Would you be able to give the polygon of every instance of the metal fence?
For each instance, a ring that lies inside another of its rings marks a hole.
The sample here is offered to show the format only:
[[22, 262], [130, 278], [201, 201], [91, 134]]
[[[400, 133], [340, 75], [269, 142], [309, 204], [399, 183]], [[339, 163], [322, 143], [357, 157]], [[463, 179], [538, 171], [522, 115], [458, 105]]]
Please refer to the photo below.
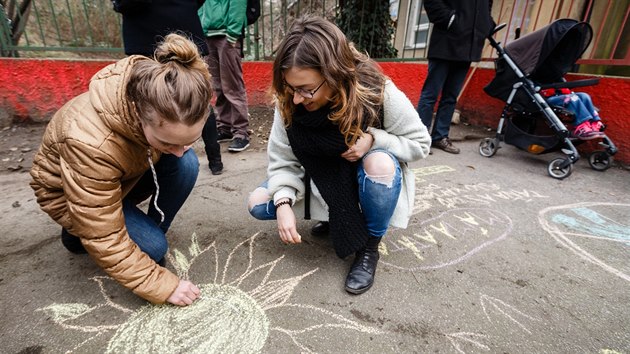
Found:
[[[105, 0], [30, 0], [30, 10], [23, 14], [16, 10], [17, 0], [0, 1], [0, 25], [0, 52], [1, 56], [110, 58], [123, 56], [120, 15], [113, 11], [111, 1]], [[593, 42], [579, 63], [607, 68], [613, 67], [623, 75], [630, 76], [629, 68], [630, 62], [630, 27], [628, 23], [630, 12], [630, 0], [494, 0], [493, 17], [497, 23], [507, 22], [507, 30], [496, 36], [505, 44], [512, 40], [518, 28], [524, 34], [537, 29], [559, 18], [572, 18], [589, 22], [594, 30]], [[339, 0], [261, 0], [262, 7], [261, 16], [257, 23], [247, 28], [244, 43], [245, 60], [269, 60], [293, 19], [305, 13], [315, 13], [334, 21], [339, 12]], [[397, 28], [391, 40], [398, 51], [398, 58], [392, 60], [421, 60], [425, 58], [431, 27], [423, 10], [422, 0], [389, 0], [392, 25]], [[494, 55], [489, 45], [484, 52], [484, 57], [489, 61]], [[12, 4], [14, 9], [6, 7]]]
[[0, 50], [3, 56], [42, 57], [70, 57], [83, 54], [88, 57], [103, 57], [103, 53], [122, 53], [121, 20], [117, 13], [112, 10], [110, 1], [100, 0], [32, 0], [24, 12], [20, 11], [20, 1], [13, 0], [0, 7]]

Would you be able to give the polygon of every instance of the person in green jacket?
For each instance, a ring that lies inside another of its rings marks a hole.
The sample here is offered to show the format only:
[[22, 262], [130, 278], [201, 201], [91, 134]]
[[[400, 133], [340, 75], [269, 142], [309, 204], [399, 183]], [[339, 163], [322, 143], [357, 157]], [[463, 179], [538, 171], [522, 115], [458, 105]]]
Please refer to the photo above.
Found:
[[238, 152], [245, 150], [250, 144], [248, 129], [249, 128], [247, 98], [242, 72], [241, 58], [242, 54], [242, 37], [243, 31], [247, 24], [246, 16], [247, 0], [207, 0], [198, 11], [202, 27], [209, 49], [209, 55], [205, 57], [212, 77], [213, 88], [215, 92], [218, 136], [218, 142], [231, 141], [227, 151]]

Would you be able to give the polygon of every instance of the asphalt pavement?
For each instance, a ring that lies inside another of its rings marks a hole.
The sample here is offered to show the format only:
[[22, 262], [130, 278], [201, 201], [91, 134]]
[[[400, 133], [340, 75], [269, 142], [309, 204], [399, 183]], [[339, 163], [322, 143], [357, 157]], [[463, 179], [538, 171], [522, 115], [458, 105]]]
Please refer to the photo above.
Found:
[[592, 170], [585, 158], [577, 162], [570, 176], [562, 181], [547, 176], [547, 164], [554, 154], [532, 155], [505, 144], [492, 158], [481, 157], [477, 148], [484, 131], [454, 125], [452, 134], [462, 151], [458, 156], [438, 150], [424, 160], [411, 163], [416, 176], [416, 200], [414, 214], [407, 230], [390, 230], [381, 244], [381, 259], [373, 288], [361, 296], [346, 294], [343, 285], [351, 260], [337, 259], [328, 239], [308, 235], [314, 221], [298, 221], [304, 243], [286, 246], [280, 242], [274, 221], [261, 222], [249, 216], [245, 203], [248, 195], [265, 177], [267, 159], [263, 139], [257, 139], [249, 150], [236, 154], [223, 153], [225, 172], [217, 177], [210, 174], [204, 157], [196, 188], [174, 222], [168, 236], [170, 243], [168, 268], [202, 286], [203, 298], [188, 308], [150, 305], [108, 278], [87, 256], [69, 254], [60, 243], [59, 228], [36, 205], [26, 173], [0, 174], [0, 240], [0, 353], [198, 352], [329, 353], [630, 353], [630, 171], [615, 166], [604, 172]]

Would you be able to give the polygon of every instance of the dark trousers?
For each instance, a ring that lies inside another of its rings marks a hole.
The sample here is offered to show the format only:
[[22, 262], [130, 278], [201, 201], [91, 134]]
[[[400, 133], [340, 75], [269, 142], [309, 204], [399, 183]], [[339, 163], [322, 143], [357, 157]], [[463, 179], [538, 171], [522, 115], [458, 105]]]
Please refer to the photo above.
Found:
[[210, 115], [205, 124], [202, 131], [202, 139], [205, 145], [204, 149], [208, 159], [209, 163], [217, 162], [221, 162], [221, 158], [220, 145], [217, 140], [218, 140], [218, 133], [216, 124], [216, 117], [213, 111]]
[[249, 135], [248, 130], [249, 124], [248, 117], [247, 96], [242, 71], [240, 42], [235, 46], [230, 45], [225, 36], [215, 36], [205, 38], [209, 48], [209, 54], [205, 58], [212, 76], [212, 83], [216, 98], [215, 106], [216, 110], [217, 129], [221, 132], [231, 133], [235, 138], [248, 138]]
[[433, 110], [438, 97], [440, 98], [433, 126], [431, 130], [431, 136], [433, 141], [441, 140], [449, 135], [451, 121], [455, 108], [456, 102], [471, 63], [469, 62], [441, 60], [442, 59], [429, 59], [428, 69], [428, 73], [422, 89], [421, 96], [418, 105], [417, 110], [422, 121], [426, 127], [430, 128], [433, 118]]

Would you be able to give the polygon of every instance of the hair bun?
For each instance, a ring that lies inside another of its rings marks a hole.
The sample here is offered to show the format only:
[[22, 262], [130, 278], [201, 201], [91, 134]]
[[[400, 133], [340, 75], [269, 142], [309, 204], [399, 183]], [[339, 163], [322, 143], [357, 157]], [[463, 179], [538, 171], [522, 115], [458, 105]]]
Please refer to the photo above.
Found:
[[196, 61], [201, 59], [197, 46], [190, 40], [183, 35], [178, 33], [172, 33], [167, 35], [164, 39], [158, 46], [154, 54], [155, 60], [163, 64], [171, 62], [176, 62], [187, 67], [196, 63]]

